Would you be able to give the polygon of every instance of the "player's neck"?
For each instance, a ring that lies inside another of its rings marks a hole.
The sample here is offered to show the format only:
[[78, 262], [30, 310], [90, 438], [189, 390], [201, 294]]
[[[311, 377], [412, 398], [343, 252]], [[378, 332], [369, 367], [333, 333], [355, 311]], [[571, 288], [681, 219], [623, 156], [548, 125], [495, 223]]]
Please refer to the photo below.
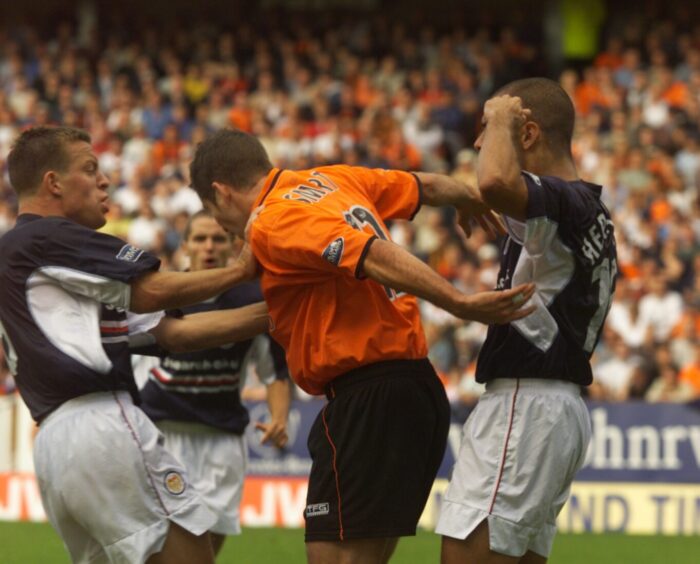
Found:
[[46, 217], [47, 216], [65, 216], [59, 202], [36, 195], [31, 197], [19, 199], [18, 214], [32, 214]]
[[524, 169], [539, 176], [553, 176], [568, 181], [578, 180], [579, 178], [575, 165], [569, 157], [555, 157], [550, 154], [544, 154], [533, 155], [529, 158], [525, 158]]
[[252, 211], [253, 206], [257, 200], [265, 185], [268, 177], [267, 173], [265, 175], [261, 177], [249, 192], [249, 208]]

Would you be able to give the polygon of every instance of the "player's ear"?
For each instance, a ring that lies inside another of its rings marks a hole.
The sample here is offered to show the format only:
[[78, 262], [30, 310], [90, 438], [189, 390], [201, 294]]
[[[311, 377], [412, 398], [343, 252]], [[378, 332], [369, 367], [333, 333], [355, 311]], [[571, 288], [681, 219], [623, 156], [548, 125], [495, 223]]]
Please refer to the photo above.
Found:
[[524, 150], [528, 150], [540, 139], [541, 135], [541, 130], [539, 126], [536, 122], [531, 121], [527, 121], [522, 127], [521, 134], [521, 143]]
[[214, 191], [215, 200], [215, 204], [220, 207], [230, 202], [231, 198], [231, 187], [223, 183], [216, 181], [212, 181], [212, 187]]
[[59, 179], [59, 175], [53, 170], [48, 170], [44, 175], [42, 179], [42, 184], [47, 187], [48, 191], [55, 197], [60, 197], [62, 194], [62, 187]]

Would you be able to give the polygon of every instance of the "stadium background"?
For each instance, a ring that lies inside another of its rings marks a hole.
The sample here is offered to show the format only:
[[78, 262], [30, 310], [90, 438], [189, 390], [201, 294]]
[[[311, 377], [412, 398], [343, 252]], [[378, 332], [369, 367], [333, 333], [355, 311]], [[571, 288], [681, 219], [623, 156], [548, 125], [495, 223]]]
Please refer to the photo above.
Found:
[[[28, 0], [0, 5], [0, 236], [13, 225], [17, 204], [7, 178], [5, 160], [13, 140], [22, 129], [37, 124], [72, 124], [90, 131], [102, 167], [111, 178], [113, 206], [105, 230], [160, 255], [168, 269], [186, 267], [178, 249], [183, 222], [201, 205], [187, 185], [187, 164], [198, 141], [218, 127], [234, 126], [259, 134], [277, 167], [303, 168], [330, 162], [446, 172], [473, 183], [480, 106], [498, 86], [522, 76], [543, 75], [558, 79], [574, 101], [577, 112], [574, 154], [581, 176], [605, 186], [604, 197], [616, 223], [620, 276], [612, 309], [593, 362], [595, 383], [589, 390], [595, 440], [559, 523], [564, 532], [682, 535], [697, 540], [700, 521], [700, 107], [700, 8], [681, 2], [548, 1], [434, 2], [327, 1], [199, 2], [153, 0], [146, 5], [129, 0], [115, 6], [89, 1]], [[308, 462], [304, 434], [320, 403], [297, 391], [290, 422], [296, 439], [285, 454], [254, 448], [243, 511], [246, 525], [300, 527]], [[455, 236], [450, 211], [424, 209], [413, 223], [395, 222], [391, 236], [467, 293], [494, 287], [499, 248], [478, 232], [465, 247]], [[422, 523], [429, 529], [447, 477], [462, 422], [482, 391], [473, 379], [474, 361], [485, 335], [484, 327], [459, 321], [425, 303], [423, 315], [432, 360], [440, 372], [453, 406], [454, 421], [448, 452]], [[32, 425], [19, 401], [0, 351], [0, 520], [43, 520], [31, 466]], [[246, 391], [256, 417], [263, 417], [260, 388], [251, 373]], [[694, 561], [700, 543], [669, 561]], [[15, 530], [0, 522], [0, 540]]]

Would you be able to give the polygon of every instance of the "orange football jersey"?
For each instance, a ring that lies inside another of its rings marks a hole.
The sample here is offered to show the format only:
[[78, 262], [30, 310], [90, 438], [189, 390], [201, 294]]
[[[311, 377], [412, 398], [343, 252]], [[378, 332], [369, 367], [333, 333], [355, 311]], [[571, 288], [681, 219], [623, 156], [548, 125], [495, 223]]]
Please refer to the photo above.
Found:
[[326, 384], [335, 377], [352, 369], [381, 360], [425, 358], [428, 354], [416, 298], [392, 290], [364, 277], [362, 267], [364, 258], [374, 238], [390, 239], [384, 220], [411, 218], [420, 207], [420, 186], [417, 176], [406, 172], [334, 165], [301, 171], [272, 169], [254, 206], [264, 206], [251, 228], [249, 236], [252, 249], [262, 268], [262, 289], [274, 325], [272, 336], [285, 348], [291, 373], [297, 384], [309, 393], [322, 394]]

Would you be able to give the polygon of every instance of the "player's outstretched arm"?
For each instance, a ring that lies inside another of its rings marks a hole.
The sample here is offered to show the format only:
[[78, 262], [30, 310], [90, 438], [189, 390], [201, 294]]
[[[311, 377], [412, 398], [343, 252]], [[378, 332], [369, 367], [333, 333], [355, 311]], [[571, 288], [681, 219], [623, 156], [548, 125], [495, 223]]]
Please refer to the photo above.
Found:
[[196, 313], [187, 315], [181, 318], [164, 317], [158, 326], [148, 331], [153, 335], [160, 346], [172, 353], [187, 352], [207, 349], [249, 339], [270, 329], [267, 305], [263, 302], [254, 304], [239, 308]]
[[231, 287], [254, 278], [256, 274], [256, 263], [250, 251], [242, 253], [233, 265], [221, 268], [188, 272], [154, 272], [145, 274], [134, 280], [131, 284], [131, 292], [130, 311], [137, 313], [145, 313], [182, 307], [198, 303], [217, 295]]
[[529, 121], [530, 110], [524, 109], [520, 98], [504, 95], [490, 99], [485, 105], [483, 120], [484, 128], [477, 142], [480, 152], [477, 167], [477, 179], [481, 195], [485, 204], [492, 209], [518, 220], [526, 220], [528, 195], [527, 188], [521, 173], [521, 167], [515, 142], [517, 140], [525, 146], [529, 143], [533, 143], [539, 134], [539, 127], [533, 122]]
[[261, 444], [270, 443], [279, 448], [283, 448], [288, 443], [287, 424], [291, 398], [291, 391], [290, 384], [288, 379], [276, 380], [267, 385], [267, 402], [271, 417], [269, 422], [265, 423], [260, 422], [256, 423], [256, 429], [263, 432], [262, 436], [260, 440]]
[[488, 210], [477, 187], [471, 186], [445, 174], [422, 172], [415, 172], [421, 183], [421, 203], [431, 206], [439, 206], [452, 205], [458, 208], [465, 206], [474, 206], [481, 205], [484, 211]]
[[415, 174], [422, 184], [421, 203], [431, 206], [453, 205], [459, 211], [459, 225], [464, 231], [467, 237], [471, 235], [471, 218], [475, 219], [488, 234], [495, 236], [506, 233], [499, 218], [489, 207], [482, 197], [480, 191], [477, 187], [471, 186], [443, 174], [419, 172]]
[[377, 239], [372, 242], [363, 265], [365, 275], [375, 281], [399, 291], [406, 292], [424, 299], [462, 319], [478, 321], [484, 323], [505, 323], [527, 316], [535, 310], [534, 306], [524, 307], [534, 292], [534, 284], [524, 284], [509, 290], [487, 292], [470, 295], [463, 294], [423, 262], [399, 246], [389, 241]]

